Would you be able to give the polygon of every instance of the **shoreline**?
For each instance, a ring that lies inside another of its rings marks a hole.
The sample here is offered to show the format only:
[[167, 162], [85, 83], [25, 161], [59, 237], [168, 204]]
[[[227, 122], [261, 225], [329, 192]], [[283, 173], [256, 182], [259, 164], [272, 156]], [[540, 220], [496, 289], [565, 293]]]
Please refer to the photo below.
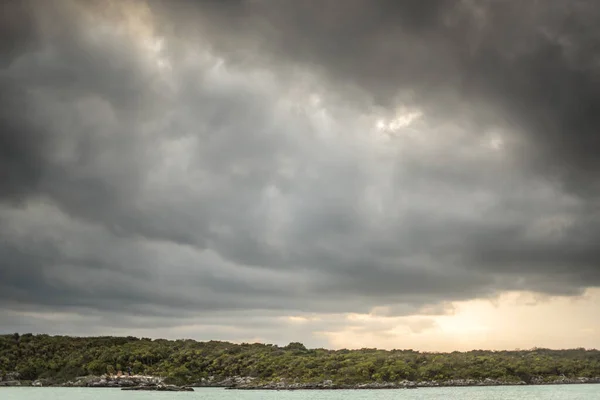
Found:
[[278, 387], [270, 386], [258, 386], [252, 387], [248, 386], [232, 387], [221, 387], [227, 390], [242, 390], [289, 391], [334, 390], [392, 390], [411, 389], [434, 388], [463, 387], [491, 387], [514, 386], [544, 386], [600, 384], [600, 379], [583, 382], [552, 382], [530, 383], [521, 382], [519, 383], [481, 383], [481, 382], [465, 384], [449, 384], [442, 382], [419, 382], [412, 385], [407, 385], [390, 383], [372, 384], [346, 385], [319, 386], [313, 385], [300, 386], [296, 387], [292, 386], [282, 386]]
[[[195, 390], [208, 389], [236, 390], [247, 391], [326, 391], [345, 390], [349, 391], [372, 390], [402, 390], [446, 388], [453, 387], [460, 388], [483, 387], [522, 386], [524, 387], [535, 386], [559, 386], [582, 385], [595, 385], [600, 384], [600, 382], [587, 382], [583, 383], [547, 383], [525, 384], [502, 384], [480, 385], [475, 384], [471, 385], [433, 385], [423, 386], [419, 385], [411, 387], [399, 386], [366, 387], [362, 386], [358, 387], [348, 386], [309, 388], [278, 388], [256, 387], [234, 387], [212, 386], [202, 386], [184, 385], [185, 388], [191, 388]], [[0, 391], [4, 388], [16, 388], [25, 389], [34, 388], [38, 389], [75, 388], [80, 389], [84, 388], [95, 389], [127, 389], [131, 390], [134, 388], [113, 386], [68, 386], [58, 385], [44, 386], [22, 385], [0, 385]]]
[[[460, 379], [441, 381], [410, 381], [406, 380], [394, 382], [369, 382], [353, 384], [336, 384], [328, 380], [320, 382], [302, 383], [289, 383], [284, 381], [260, 383], [253, 383], [251, 378], [234, 377], [215, 382], [198, 382], [179, 385], [196, 389], [209, 388], [219, 388], [229, 390], [238, 390], [293, 391], [304, 390], [308, 391], [315, 390], [393, 390], [426, 388], [515, 386], [542, 386], [600, 384], [600, 377], [588, 378], [584, 377], [572, 378], [561, 378], [553, 380], [545, 380], [540, 377], [534, 377], [531, 382], [517, 381], [505, 381], [490, 379], [481, 380], [467, 379]], [[88, 376], [78, 378], [72, 381], [63, 382], [33, 381], [22, 381], [18, 380], [6, 381], [0, 381], [0, 387], [44, 387], [111, 388], [120, 389], [137, 387], [142, 388], [149, 388], [157, 386], [165, 386], [163, 377], [152, 376], [138, 376], [108, 377]]]

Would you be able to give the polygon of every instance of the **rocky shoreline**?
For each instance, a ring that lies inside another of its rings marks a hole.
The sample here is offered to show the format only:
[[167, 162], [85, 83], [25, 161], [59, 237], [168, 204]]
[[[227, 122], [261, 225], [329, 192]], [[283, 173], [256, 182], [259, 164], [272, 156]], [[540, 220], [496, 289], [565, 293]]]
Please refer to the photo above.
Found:
[[29, 386], [38, 387], [79, 387], [102, 388], [121, 388], [121, 390], [144, 391], [194, 391], [194, 389], [188, 386], [180, 386], [165, 384], [162, 377], [138, 375], [128, 376], [89, 376], [79, 377], [74, 380], [59, 383], [48, 380], [37, 380], [32, 382], [17, 380], [18, 376], [12, 375], [10, 380], [4, 380], [0, 381], [0, 386], [11, 387]]
[[441, 381], [407, 381], [407, 380], [396, 382], [373, 382], [349, 385], [335, 384], [330, 381], [326, 381], [319, 383], [300, 383], [272, 382], [264, 384], [240, 384], [227, 387], [227, 389], [238, 390], [362, 390], [367, 389], [371, 390], [376, 389], [411, 389], [433, 387], [463, 387], [486, 386], [509, 386], [532, 385], [549, 385], [572, 384], [596, 384], [600, 383], [600, 377], [596, 378], [561, 378], [549, 381], [534, 378], [529, 384], [523, 381], [513, 382], [509, 382], [500, 380], [488, 379], [483, 380], [461, 379]]
[[592, 378], [581, 377], [577, 378], [561, 377], [549, 380], [539, 377], [532, 377], [530, 382], [518, 381], [505, 381], [493, 379], [478, 380], [470, 379], [460, 379], [440, 381], [410, 381], [406, 380], [394, 382], [372, 382], [353, 384], [337, 384], [330, 380], [319, 382], [304, 383], [290, 382], [283, 380], [267, 382], [259, 382], [255, 378], [237, 376], [219, 380], [214, 377], [204, 378], [197, 382], [186, 386], [166, 385], [163, 377], [138, 375], [130, 376], [89, 376], [79, 377], [73, 380], [59, 383], [47, 380], [37, 380], [32, 382], [20, 380], [18, 374], [13, 373], [7, 375], [0, 382], [0, 387], [30, 386], [39, 387], [84, 387], [107, 388], [120, 388], [124, 390], [173, 391], [194, 391], [193, 387], [215, 387], [236, 390], [337, 390], [386, 389], [412, 389], [430, 387], [458, 387], [481, 386], [547, 385], [570, 384], [583, 384], [600, 383], [600, 377]]

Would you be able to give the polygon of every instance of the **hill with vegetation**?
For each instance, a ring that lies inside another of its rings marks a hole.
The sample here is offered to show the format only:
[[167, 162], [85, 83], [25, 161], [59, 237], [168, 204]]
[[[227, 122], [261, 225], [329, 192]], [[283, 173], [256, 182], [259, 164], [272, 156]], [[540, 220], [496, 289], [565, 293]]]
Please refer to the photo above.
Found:
[[21, 380], [31, 381], [44, 379], [55, 382], [65, 382], [79, 376], [113, 374], [119, 370], [131, 373], [166, 377], [174, 383], [189, 384], [200, 382], [216, 382], [233, 377], [251, 377], [255, 383], [282, 381], [300, 383], [330, 381], [337, 385], [351, 385], [373, 382], [475, 380], [491, 379], [496, 381], [532, 383], [532, 379], [551, 381], [561, 378], [600, 377], [600, 351], [580, 349], [563, 350], [537, 349], [517, 351], [489, 351], [479, 350], [466, 352], [434, 353], [409, 350], [381, 350], [375, 349], [345, 350], [308, 349], [300, 343], [292, 343], [283, 347], [267, 344], [236, 344], [217, 341], [171, 340], [128, 337], [75, 337], [23, 334], [0, 335], [0, 379], [10, 373], [17, 373]]

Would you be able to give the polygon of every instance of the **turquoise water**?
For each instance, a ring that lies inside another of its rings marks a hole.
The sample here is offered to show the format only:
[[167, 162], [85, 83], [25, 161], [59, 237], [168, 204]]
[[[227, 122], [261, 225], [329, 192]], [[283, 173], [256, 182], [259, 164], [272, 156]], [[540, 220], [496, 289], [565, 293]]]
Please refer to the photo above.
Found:
[[178, 393], [160, 392], [142, 392], [122, 391], [118, 389], [98, 388], [0, 388], [0, 400], [139, 400], [144, 399], [153, 400], [182, 399], [205, 400], [344, 400], [363, 400], [367, 399], [382, 400], [451, 400], [455, 399], [474, 400], [600, 400], [600, 384], [594, 385], [582, 385], [495, 387], [435, 388], [421, 388], [414, 390], [345, 390], [323, 391], [241, 391], [207, 388], [196, 388], [195, 392], [182, 392]]

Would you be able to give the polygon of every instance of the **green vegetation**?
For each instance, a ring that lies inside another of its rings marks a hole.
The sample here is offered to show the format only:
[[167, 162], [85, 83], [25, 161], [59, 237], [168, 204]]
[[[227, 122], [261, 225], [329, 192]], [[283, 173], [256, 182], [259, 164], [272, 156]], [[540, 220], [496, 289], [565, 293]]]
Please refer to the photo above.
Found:
[[62, 381], [85, 375], [100, 375], [130, 368], [135, 373], [165, 376], [178, 383], [193, 383], [212, 376], [217, 380], [235, 376], [257, 377], [260, 382], [274, 381], [282, 378], [300, 383], [330, 380], [338, 384], [351, 384], [369, 382], [391, 382], [405, 380], [415, 381], [461, 379], [500, 379], [506, 381], [529, 381], [534, 376], [550, 380], [559, 377], [600, 377], [600, 351], [582, 349], [562, 350], [535, 349], [524, 351], [480, 351], [441, 353], [426, 353], [409, 350], [386, 351], [373, 349], [347, 350], [306, 349], [301, 343], [292, 343], [284, 347], [261, 344], [236, 344], [215, 341], [201, 342], [190, 340], [155, 340], [130, 337], [72, 337], [25, 334], [0, 335], [0, 374], [18, 371], [23, 380], [47, 379]]

